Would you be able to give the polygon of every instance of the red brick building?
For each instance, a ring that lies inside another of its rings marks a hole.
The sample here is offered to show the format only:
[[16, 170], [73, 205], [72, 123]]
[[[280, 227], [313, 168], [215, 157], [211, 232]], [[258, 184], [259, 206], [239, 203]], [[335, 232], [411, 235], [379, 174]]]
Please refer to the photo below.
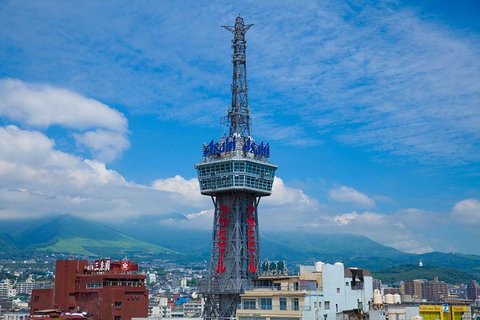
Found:
[[30, 315], [41, 314], [42, 310], [57, 310], [61, 312], [86, 312], [89, 319], [96, 320], [126, 320], [135, 317], [148, 317], [148, 291], [145, 285], [145, 275], [135, 273], [138, 269], [138, 265], [127, 260], [119, 261], [97, 260], [90, 266], [86, 260], [56, 260], [55, 285], [53, 289], [35, 289], [32, 293]]

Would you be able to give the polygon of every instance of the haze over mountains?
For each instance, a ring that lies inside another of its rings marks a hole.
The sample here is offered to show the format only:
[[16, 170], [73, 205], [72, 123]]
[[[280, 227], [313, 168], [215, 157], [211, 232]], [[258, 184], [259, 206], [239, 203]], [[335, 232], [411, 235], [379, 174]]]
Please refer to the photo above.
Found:
[[[126, 255], [135, 256], [147, 255], [179, 261], [209, 261], [211, 245], [211, 232], [203, 230], [181, 230], [147, 222], [143, 223], [129, 223], [117, 224], [113, 227], [94, 221], [67, 215], [61, 215], [41, 220], [16, 220], [2, 221], [0, 228], [0, 255], [11, 256], [21, 256], [33, 253], [64, 253], [69, 255], [122, 257]], [[394, 274], [415, 278], [436, 274], [442, 279], [461, 282], [473, 278], [480, 279], [480, 256], [455, 253], [445, 253], [435, 252], [423, 254], [410, 254], [382, 245], [363, 236], [347, 234], [319, 234], [307, 233], [263, 232], [261, 236], [261, 255], [263, 260], [285, 260], [291, 265], [312, 263], [319, 260], [330, 263], [340, 261], [350, 266], [363, 267], [376, 272], [384, 278], [395, 279]], [[422, 270], [417, 266], [421, 259], [425, 266]]]

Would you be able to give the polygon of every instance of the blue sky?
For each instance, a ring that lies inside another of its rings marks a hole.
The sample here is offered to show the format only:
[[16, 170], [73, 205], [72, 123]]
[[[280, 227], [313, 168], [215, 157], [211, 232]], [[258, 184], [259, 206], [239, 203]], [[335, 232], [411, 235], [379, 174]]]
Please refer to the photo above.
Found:
[[[158, 223], [181, 228], [210, 228], [212, 211], [209, 199], [199, 195], [194, 164], [201, 159], [201, 144], [222, 135], [226, 129], [220, 122], [230, 101], [231, 63], [230, 34], [218, 26], [232, 24], [239, 13], [254, 26], [247, 34], [247, 69], [254, 138], [270, 142], [272, 159], [279, 166], [272, 196], [261, 203], [261, 229], [354, 233], [362, 234], [380, 242], [409, 252], [456, 251], [480, 254], [474, 239], [480, 236], [480, 5], [475, 1], [368, 1], [356, 2], [326, 1], [239, 1], [238, 5], [228, 1], [84, 1], [80, 4], [62, 1], [0, 1], [0, 219], [44, 216], [59, 213], [69, 213], [103, 221], [113, 218], [125, 221], [140, 216], [153, 216]], [[189, 216], [188, 221], [171, 221], [174, 211]]]

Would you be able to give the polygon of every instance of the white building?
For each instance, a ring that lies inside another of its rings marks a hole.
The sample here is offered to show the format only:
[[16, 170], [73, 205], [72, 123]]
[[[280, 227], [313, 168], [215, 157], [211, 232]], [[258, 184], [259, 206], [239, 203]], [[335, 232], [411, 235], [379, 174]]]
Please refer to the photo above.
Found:
[[385, 304], [382, 309], [376, 310], [371, 310], [369, 313], [369, 320], [412, 320], [420, 318], [419, 309], [419, 305], [391, 304]]
[[152, 306], [151, 310], [150, 311], [150, 317], [159, 318], [169, 318], [171, 317], [172, 309], [168, 303], [168, 299], [165, 297], [156, 297], [155, 299], [156, 305]]
[[369, 303], [373, 297], [373, 283], [371, 275], [368, 271], [356, 268], [345, 268], [342, 263], [328, 264], [318, 262], [313, 266], [301, 266], [299, 275], [293, 276], [265, 276], [256, 278], [254, 288], [241, 295], [241, 304], [237, 310], [237, 316], [239, 320], [263, 319], [268, 320], [291, 320], [306, 319], [335, 320], [337, 314], [347, 310], [359, 310], [364, 313], [369, 311]]
[[157, 278], [155, 273], [147, 273], [147, 283], [150, 284], [155, 283], [157, 282]]
[[25, 313], [21, 312], [23, 313], [6, 313], [3, 315], [3, 319], [6, 320], [26, 320], [30, 319], [29, 313]]
[[201, 317], [203, 313], [204, 305], [204, 300], [202, 299], [196, 299], [198, 300], [193, 300], [183, 304], [184, 316], [188, 318], [197, 317]]
[[9, 279], [5, 279], [1, 281], [0, 282], [0, 297], [15, 297], [16, 295], [16, 289], [14, 289], [13, 284]]

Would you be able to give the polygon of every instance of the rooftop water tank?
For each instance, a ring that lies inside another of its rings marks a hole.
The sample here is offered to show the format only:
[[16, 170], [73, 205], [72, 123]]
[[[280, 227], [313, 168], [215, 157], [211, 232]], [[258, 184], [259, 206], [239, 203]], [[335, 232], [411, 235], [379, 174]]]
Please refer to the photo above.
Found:
[[382, 299], [382, 295], [380, 291], [381, 290], [375, 289], [374, 292], [373, 299], [373, 303], [376, 305], [381, 305], [383, 303]]
[[397, 293], [398, 294], [394, 294], [393, 297], [393, 303], [396, 304], [401, 304], [401, 298], [399, 294]]
[[394, 302], [393, 295], [391, 294], [386, 294], [385, 297], [385, 303], [388, 304], [393, 304]]

